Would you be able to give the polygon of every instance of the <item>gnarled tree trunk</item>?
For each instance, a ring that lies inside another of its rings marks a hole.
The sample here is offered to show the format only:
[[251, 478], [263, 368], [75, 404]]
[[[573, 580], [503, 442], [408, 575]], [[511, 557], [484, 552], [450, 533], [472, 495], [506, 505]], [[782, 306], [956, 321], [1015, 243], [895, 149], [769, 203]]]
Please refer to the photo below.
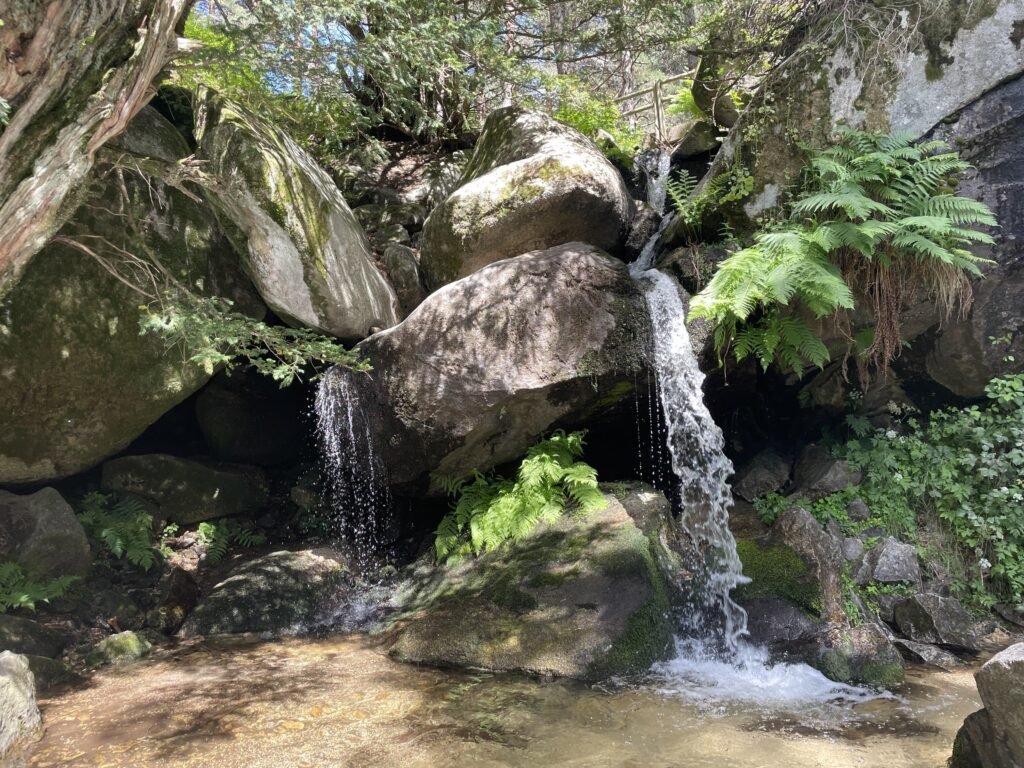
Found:
[[96, 150], [123, 130], [129, 121], [150, 99], [155, 78], [177, 50], [176, 26], [194, 0], [0, 0], [0, 98], [9, 103], [13, 113], [0, 134], [0, 298], [13, 287], [30, 258], [53, 236], [78, 205], [76, 193], [92, 167]]

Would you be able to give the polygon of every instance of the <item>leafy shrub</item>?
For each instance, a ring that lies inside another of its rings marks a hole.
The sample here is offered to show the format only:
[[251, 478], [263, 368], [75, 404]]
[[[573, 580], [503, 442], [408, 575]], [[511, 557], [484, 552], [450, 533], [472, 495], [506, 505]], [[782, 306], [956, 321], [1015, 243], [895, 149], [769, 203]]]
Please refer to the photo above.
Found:
[[754, 244], [726, 258], [707, 287], [691, 302], [691, 316], [711, 319], [715, 326], [715, 344], [721, 358], [731, 351], [738, 361], [753, 355], [765, 369], [774, 362], [800, 375], [808, 364], [823, 368], [830, 354], [808, 322], [808, 318], [833, 318], [848, 327], [849, 312], [858, 303], [868, 306], [874, 325], [866, 336], [847, 328], [847, 338], [866, 339], [857, 359], [866, 378], [869, 368], [887, 366], [900, 352], [899, 314], [906, 294], [921, 284], [949, 314], [970, 304], [971, 296], [967, 275], [980, 275], [979, 260], [966, 248], [974, 243], [992, 243], [992, 237], [972, 227], [997, 224], [991, 211], [982, 203], [952, 194], [950, 190], [969, 166], [937, 140], [915, 145], [908, 136], [845, 131], [837, 145], [811, 155], [808, 189], [791, 205], [791, 217], [774, 230], [757, 233]]
[[153, 517], [137, 499], [126, 497], [115, 500], [110, 496], [99, 493], [91, 493], [83, 497], [78, 514], [79, 519], [87, 534], [105, 550], [116, 558], [125, 560], [148, 571], [159, 561], [159, 551], [154, 545]]
[[515, 480], [476, 473], [471, 481], [444, 480], [446, 488], [456, 500], [451, 511], [441, 522], [436, 531], [435, 548], [437, 560], [442, 562], [492, 550], [507, 541], [521, 540], [540, 522], [558, 520], [569, 501], [582, 513], [603, 509], [607, 502], [598, 487], [596, 469], [578, 460], [583, 451], [583, 432], [566, 433], [560, 430], [529, 449], [521, 463]]
[[245, 548], [250, 548], [262, 545], [267, 541], [264, 534], [256, 530], [252, 520], [241, 521], [231, 518], [214, 521], [208, 521], [200, 523], [197, 529], [199, 541], [207, 547], [205, 558], [208, 563], [215, 564], [223, 560], [226, 555], [230, 545], [235, 544]]
[[[994, 379], [987, 388], [988, 403], [959, 408], [950, 408], [932, 413], [926, 422], [910, 416], [899, 429], [878, 430], [870, 437], [849, 441], [839, 451], [852, 465], [865, 469], [865, 481], [854, 492], [870, 506], [875, 524], [882, 523], [888, 531], [913, 541], [922, 522], [938, 518], [967, 565], [967, 576], [953, 585], [961, 594], [978, 604], [987, 606], [1000, 601], [1024, 604], [1024, 373]], [[847, 491], [817, 503], [843, 503], [854, 493]]]
[[36, 582], [29, 579], [17, 563], [6, 561], [0, 563], [0, 614], [16, 608], [23, 608], [34, 610], [37, 602], [47, 602], [63, 595], [80, 578], [69, 576], [62, 576], [48, 582]]
[[699, 120], [707, 120], [709, 116], [697, 105], [692, 92], [692, 80], [684, 80], [683, 85], [674, 95], [666, 110], [670, 114], [681, 115]]
[[355, 352], [347, 349], [336, 340], [310, 330], [268, 325], [232, 310], [232, 301], [217, 297], [206, 298], [189, 295], [176, 298], [169, 297], [158, 306], [144, 307], [140, 325], [140, 334], [154, 333], [183, 348], [189, 362], [200, 366], [209, 373], [221, 367], [229, 371], [240, 363], [251, 365], [257, 371], [272, 378], [284, 387], [301, 378], [307, 367], [313, 367], [317, 362], [342, 365], [364, 371], [370, 368]]

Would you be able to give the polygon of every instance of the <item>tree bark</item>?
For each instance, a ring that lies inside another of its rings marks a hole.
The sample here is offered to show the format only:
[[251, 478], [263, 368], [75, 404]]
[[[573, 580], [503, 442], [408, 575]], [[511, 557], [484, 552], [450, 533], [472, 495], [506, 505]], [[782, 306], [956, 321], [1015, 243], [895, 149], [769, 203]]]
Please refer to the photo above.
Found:
[[52, 238], [78, 205], [77, 194], [93, 165], [96, 151], [121, 132], [152, 96], [154, 80], [176, 52], [176, 25], [194, 0], [0, 0], [0, 95], [13, 108], [10, 121], [0, 134], [0, 299], [9, 292], [32, 257]]

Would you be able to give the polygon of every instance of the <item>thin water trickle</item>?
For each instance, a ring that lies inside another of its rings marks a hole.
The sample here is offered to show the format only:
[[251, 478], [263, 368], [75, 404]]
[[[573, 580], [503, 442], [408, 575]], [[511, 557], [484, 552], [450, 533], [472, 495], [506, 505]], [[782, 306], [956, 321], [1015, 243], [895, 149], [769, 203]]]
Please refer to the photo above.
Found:
[[335, 527], [335, 538], [351, 545], [361, 571], [366, 574], [373, 566], [377, 557], [386, 546], [391, 519], [391, 501], [390, 492], [374, 443], [372, 431], [352, 380], [358, 374], [336, 367], [323, 377], [317, 390], [315, 408], [317, 420], [317, 430], [321, 452], [325, 510]]

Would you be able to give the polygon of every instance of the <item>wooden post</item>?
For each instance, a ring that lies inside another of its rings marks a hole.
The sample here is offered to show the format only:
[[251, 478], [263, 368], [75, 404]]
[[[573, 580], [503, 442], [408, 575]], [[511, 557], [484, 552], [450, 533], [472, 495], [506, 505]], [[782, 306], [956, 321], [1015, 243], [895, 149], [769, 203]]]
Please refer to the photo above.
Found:
[[653, 90], [653, 102], [655, 122], [655, 131], [656, 141], [659, 146], [664, 142], [665, 129], [664, 120], [664, 113], [662, 99], [662, 81], [659, 80], [654, 83]]

